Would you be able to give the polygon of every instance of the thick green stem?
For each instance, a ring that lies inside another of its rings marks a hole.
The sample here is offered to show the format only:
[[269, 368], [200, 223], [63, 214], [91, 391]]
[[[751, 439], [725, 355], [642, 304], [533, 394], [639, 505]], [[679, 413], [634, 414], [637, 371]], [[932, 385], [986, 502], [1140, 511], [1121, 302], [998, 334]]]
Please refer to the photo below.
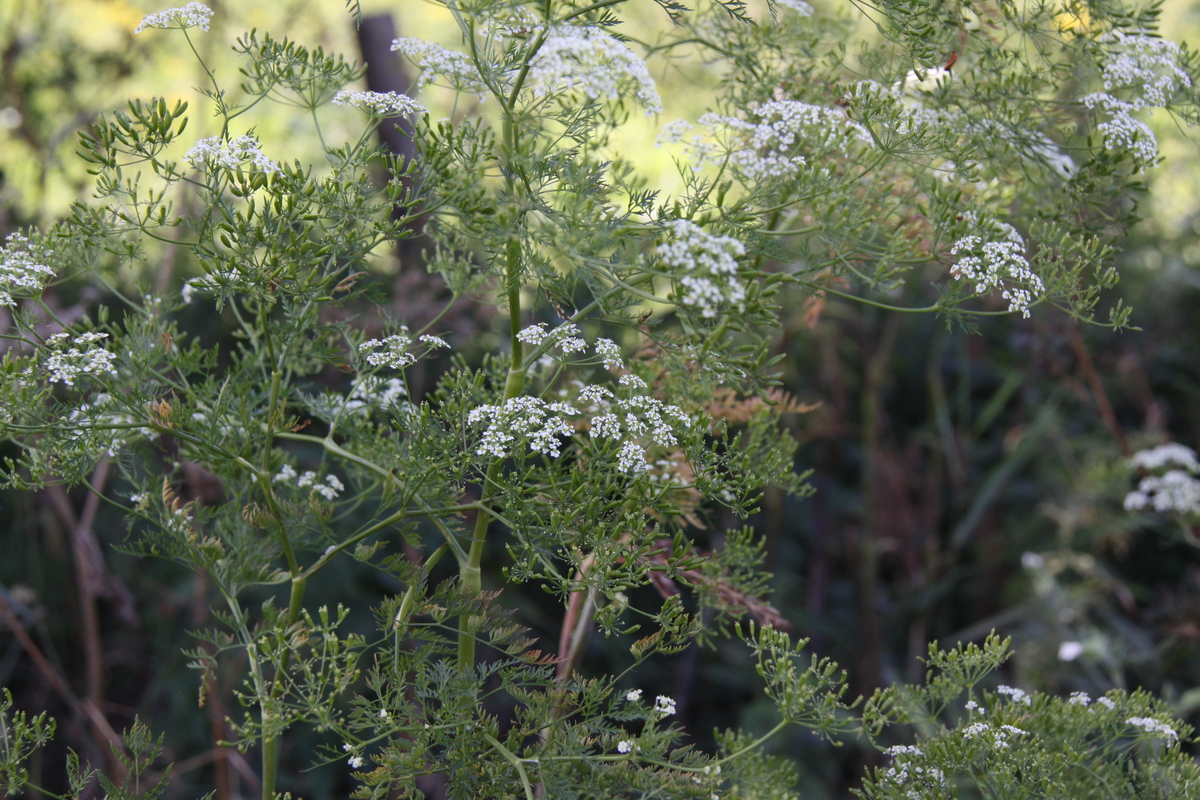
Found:
[[[269, 309], [267, 303], [259, 303], [259, 318], [263, 340], [271, 368], [271, 380], [266, 419], [266, 436], [263, 448], [263, 457], [258, 479], [274, 519], [277, 536], [291, 576], [291, 587], [285, 631], [291, 628], [299, 619], [308, 577], [299, 565], [271, 485], [269, 466], [276, 424], [283, 416], [280, 401], [282, 378], [282, 353], [276, 354], [268, 323]], [[274, 800], [278, 766], [279, 739], [282, 732], [281, 722], [271, 718], [272, 710], [264, 706], [261, 710], [262, 718], [262, 800]], [[278, 698], [284, 690], [291, 651], [285, 648], [281, 656], [269, 690], [269, 697], [272, 701]]]
[[[505, 401], [522, 395], [525, 383], [525, 368], [523, 362], [523, 343], [516, 337], [521, 329], [520, 281], [521, 248], [519, 239], [511, 238], [507, 245], [507, 274], [510, 327], [511, 357], [504, 395]], [[460, 567], [460, 578], [464, 592], [471, 598], [478, 596], [482, 589], [480, 566], [486, 543], [487, 530], [491, 517], [490, 510], [495, 494], [495, 487], [501, 475], [503, 461], [496, 459], [488, 467], [483, 485], [479, 511], [476, 518], [467, 562]], [[481, 622], [472, 615], [465, 614], [460, 618], [457, 661], [461, 670], [469, 669], [474, 664], [476, 634]]]

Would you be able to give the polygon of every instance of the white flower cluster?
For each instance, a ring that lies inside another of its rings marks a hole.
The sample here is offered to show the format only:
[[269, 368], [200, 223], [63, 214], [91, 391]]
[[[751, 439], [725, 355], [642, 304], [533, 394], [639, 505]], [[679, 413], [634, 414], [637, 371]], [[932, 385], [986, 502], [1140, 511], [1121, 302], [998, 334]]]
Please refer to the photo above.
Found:
[[1153, 470], [1176, 465], [1194, 473], [1200, 473], [1200, 463], [1194, 450], [1178, 443], [1170, 443], [1137, 452], [1130, 460], [1131, 467]]
[[212, 137], [201, 139], [185, 154], [185, 159], [197, 169], [212, 165], [231, 170], [238, 170], [248, 163], [252, 163], [263, 172], [278, 173], [280, 168], [263, 153], [256, 139], [250, 135], [242, 135], [226, 142], [219, 137]]
[[[748, 113], [756, 122], [734, 116], [706, 113], [697, 120], [707, 131], [710, 139], [697, 135], [686, 144], [696, 170], [709, 162], [724, 161], [751, 181], [792, 177], [808, 164], [806, 156], [798, 151], [802, 146], [811, 153], [839, 150], [847, 154], [855, 142], [870, 144], [874, 141], [866, 128], [847, 117], [844, 111], [790, 100], [777, 100], [765, 103]], [[659, 144], [680, 142], [691, 127], [689, 123], [678, 121], [667, 125], [659, 139]]]
[[997, 728], [993, 728], [984, 722], [976, 722], [961, 730], [964, 737], [971, 739], [980, 739], [990, 735], [994, 749], [1010, 749], [1009, 740], [1009, 736], [1027, 736], [1029, 732], [1010, 725], [1002, 725]]
[[1076, 660], [1084, 653], [1085, 648], [1082, 642], [1070, 640], [1061, 642], [1057, 654], [1058, 661], [1069, 662]]
[[488, 90], [475, 66], [466, 54], [448, 49], [434, 43], [412, 37], [402, 37], [394, 40], [391, 46], [391, 50], [400, 52], [412, 60], [422, 71], [416, 85], [416, 91], [420, 91], [436, 76], [444, 77], [452, 88], [476, 94], [481, 102], [487, 98]]
[[1114, 30], [1099, 37], [1096, 41], [1108, 46], [1108, 56], [1102, 67], [1102, 78], [1107, 92], [1129, 87], [1140, 91], [1140, 96], [1133, 100], [1133, 108], [1165, 107], [1180, 88], [1192, 86], [1192, 78], [1179, 66], [1183, 53], [1175, 42], [1158, 38], [1140, 30], [1130, 33]]
[[595, 439], [624, 439], [618, 453], [618, 470], [626, 474], [635, 474], [651, 469], [645, 457], [645, 448], [640, 442], [648, 437], [661, 446], [668, 447], [678, 443], [673, 429], [676, 423], [687, 425], [692, 422], [679, 407], [662, 403], [658, 398], [642, 395], [620, 398], [604, 387], [592, 385], [580, 391], [580, 400], [590, 404], [589, 410], [596, 412], [591, 421], [590, 436]]
[[185, 304], [191, 304], [197, 290], [207, 291], [214, 289], [216, 285], [206, 276], [202, 276], [189, 279], [182, 284], [181, 293], [182, 299]]
[[442, 338], [438, 336], [429, 334], [423, 334], [418, 337], [418, 341], [427, 345], [432, 349], [440, 349], [442, 348], [449, 349], [450, 345]]
[[374, 375], [359, 375], [353, 380], [349, 394], [342, 405], [343, 410], [367, 414], [371, 408], [382, 408], [386, 409], [399, 404], [408, 395], [403, 380], [399, 378], [384, 379]]
[[[1106, 92], [1095, 92], [1081, 99], [1090, 110], [1102, 106], [1109, 119], [1097, 127], [1103, 135], [1105, 147], [1110, 150], [1130, 150], [1143, 171], [1158, 159], [1158, 141], [1150, 127], [1132, 116], [1138, 110], [1167, 106], [1176, 92], [1192, 85], [1192, 79], [1180, 66], [1183, 51], [1173, 42], [1154, 37], [1142, 31], [1128, 33], [1113, 30], [1096, 40], [1107, 47], [1107, 56], [1101, 70], [1101, 75]], [[1133, 90], [1129, 100], [1122, 100], [1109, 93], [1124, 89]]]
[[640, 689], [633, 689], [626, 692], [625, 696], [625, 700], [629, 702], [635, 702], [639, 701], [644, 691]]
[[622, 740], [617, 743], [616, 748], [618, 753], [627, 754], [631, 752], [635, 747], [634, 743], [630, 740]]
[[1026, 705], [1031, 705], [1032, 701], [1031, 697], [1023, 690], [1005, 685], [1001, 685], [996, 690], [998, 694], [1009, 696], [1014, 703], [1022, 703]]
[[587, 346], [577, 325], [570, 323], [565, 323], [548, 332], [545, 323], [536, 323], [517, 332], [516, 338], [523, 343], [535, 346], [541, 346], [544, 342], [546, 348], [557, 347], [563, 355], [567, 355], [584, 350]]
[[6, 238], [4, 247], [0, 251], [0, 307], [12, 307], [16, 304], [11, 292], [15, 291], [37, 295], [54, 275], [53, 269], [40, 262], [42, 256], [36, 250], [28, 238], [21, 233], [13, 232]]
[[656, 699], [654, 710], [655, 711], [665, 716], [674, 715], [676, 712], [676, 701], [672, 698], [668, 696], [658, 695]]
[[1158, 720], [1147, 717], [1133, 717], [1126, 720], [1126, 723], [1142, 729], [1149, 733], [1158, 735], [1173, 742], [1178, 740], [1178, 733], [1170, 726]]
[[[632, 475], [650, 470], [643, 441], [649, 439], [665, 448], [676, 445], [675, 425], [691, 425], [691, 421], [681, 409], [650, 396], [638, 395], [622, 398], [603, 386], [576, 383], [579, 400], [591, 415], [590, 438], [621, 441], [617, 457], [617, 470]], [[580, 411], [565, 401], [570, 393], [564, 389], [561, 394], [565, 402], [547, 402], [539, 398], [525, 396], [507, 400], [503, 406], [485, 405], [473, 409], [468, 415], [469, 424], [487, 424], [476, 451], [477, 455], [501, 458], [512, 455], [514, 442], [527, 441], [531, 451], [554, 457], [561, 455], [561, 437], [570, 437], [576, 431], [566, 418], [579, 415]], [[640, 388], [645, 388], [645, 382], [635, 376], [621, 376], [634, 378]]]
[[918, 748], [914, 746], [904, 745], [897, 745], [889, 747], [885, 750], [885, 754], [895, 758], [896, 756], [903, 755], [918, 757], [923, 756], [923, 752]]
[[346, 104], [380, 117], [421, 115], [429, 113], [427, 108], [406, 95], [393, 92], [353, 91], [343, 89], [336, 93], [332, 101], [335, 104]]
[[1116, 707], [1116, 703], [1108, 697], [1100, 697], [1095, 701], [1099, 704], [1104, 706], [1110, 710], [1114, 710]]
[[468, 422], [473, 425], [486, 421], [487, 427], [476, 451], [477, 455], [504, 458], [511, 453], [511, 444], [520, 440], [527, 440], [531, 451], [554, 457], [560, 456], [561, 443], [559, 437], [570, 437], [575, 430], [563, 417], [577, 415], [579, 411], [564, 403], [548, 403], [536, 397], [523, 396], [506, 400], [503, 406], [483, 405], [471, 410], [468, 415]]
[[626, 45], [598, 28], [567, 25], [558, 25], [549, 30], [541, 47], [530, 63], [529, 85], [533, 93], [538, 97], [578, 89], [591, 99], [619, 100], [623, 87], [631, 84], [636, 87], [635, 94], [648, 115], [662, 113], [662, 102], [645, 62]]
[[894, 746], [884, 751], [895, 759], [899, 756], [899, 761], [884, 773], [884, 779], [906, 792], [904, 796], [918, 800], [924, 797], [943, 796], [947, 783], [943, 771], [935, 767], [922, 766], [915, 761], [924, 755], [918, 748], [909, 746]]
[[[104, 373], [116, 374], [114, 354], [95, 343], [107, 337], [106, 333], [84, 333], [72, 339], [68, 333], [60, 333], [46, 339], [46, 344], [54, 349], [43, 365], [49, 374], [48, 380], [52, 383], [62, 383], [68, 386], [73, 386], [76, 378], [82, 375], [98, 375]], [[62, 349], [69, 340], [73, 346], [68, 349]]]
[[1158, 144], [1156, 136], [1147, 124], [1136, 119], [1131, 115], [1140, 107], [1132, 103], [1126, 102], [1104, 93], [1092, 93], [1081, 99], [1090, 110], [1099, 105], [1103, 106], [1109, 120], [1099, 124], [1097, 129], [1103, 134], [1106, 149], [1113, 150], [1129, 149], [1143, 170], [1158, 158]]
[[1040, 277], [1034, 273], [1024, 255], [1025, 245], [1023, 237], [1009, 224], [992, 219], [981, 222], [973, 212], [965, 212], [963, 216], [980, 233], [967, 235], [958, 239], [950, 250], [953, 255], [965, 252], [951, 269], [951, 274], [958, 280], [973, 281], [978, 295], [1000, 288], [1003, 299], [1009, 300], [1009, 311], [1020, 311], [1025, 319], [1030, 316], [1029, 307], [1035, 297], [1044, 293], [1045, 287]]
[[814, 12], [813, 6], [803, 0], [775, 0], [776, 4], [781, 7], [795, 12], [801, 16], [806, 17], [811, 16]]
[[965, 704], [964, 708], [969, 712], [975, 712], [981, 714], [985, 714], [986, 710], [975, 701], [971, 700]]
[[733, 237], [712, 235], [688, 220], [678, 219], [665, 225], [672, 235], [668, 240], [657, 247], [656, 252], [666, 266], [683, 273], [679, 278], [680, 301], [683, 305], [698, 308], [704, 318], [716, 317], [720, 307], [726, 305], [740, 306], [745, 298], [745, 289], [738, 277], [738, 258], [745, 255], [745, 246]]
[[1125, 509], [1131, 511], [1152, 507], [1155, 511], [1164, 513], [1169, 512], [1200, 513], [1200, 482], [1183, 470], [1171, 470], [1160, 476], [1149, 476], [1141, 480], [1137, 490], [1129, 493], [1124, 500]]
[[388, 367], [394, 369], [401, 369], [414, 363], [418, 359], [407, 350], [412, 345], [412, 340], [405, 331], [382, 339], [371, 339], [359, 345], [359, 352], [365, 354], [365, 361], [372, 366]]
[[193, 27], [197, 27], [204, 31], [208, 31], [213, 11], [202, 3], [196, 2], [190, 2], [185, 7], [173, 8], [147, 15], [134, 30], [135, 35], [147, 29], [185, 29]]
[[596, 354], [600, 356], [605, 367], [611, 369], [622, 369], [624, 364], [620, 348], [616, 343], [611, 340], [604, 338], [600, 338], [596, 340], [594, 347]]
[[1071, 694], [1068, 703], [1072, 705], [1080, 705], [1087, 707], [1091, 704], [1091, 699], [1087, 692], [1081, 691], [1076, 691]]
[[1200, 482], [1190, 474], [1200, 472], [1200, 464], [1194, 451], [1182, 445], [1170, 443], [1147, 450], [1140, 451], [1133, 456], [1130, 462], [1134, 468], [1155, 469], [1176, 465], [1184, 469], [1170, 469], [1161, 476], [1147, 476], [1140, 481], [1137, 490], [1129, 493], [1124, 500], [1124, 508], [1130, 511], [1141, 510], [1151, 506], [1157, 512], [1200, 513]]
[[335, 500], [345, 488], [341, 481], [334, 474], [326, 474], [324, 484], [317, 482], [317, 474], [313, 471], [306, 471], [299, 475], [291, 465], [285, 464], [277, 474], [272, 478], [273, 482], [288, 482], [295, 481], [297, 488], [309, 488], [329, 500]]

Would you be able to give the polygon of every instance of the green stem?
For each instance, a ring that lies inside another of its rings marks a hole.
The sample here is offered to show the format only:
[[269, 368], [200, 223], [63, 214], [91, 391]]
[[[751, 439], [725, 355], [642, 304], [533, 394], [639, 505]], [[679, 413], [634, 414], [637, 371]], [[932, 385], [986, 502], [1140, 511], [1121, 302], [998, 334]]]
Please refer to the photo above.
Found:
[[513, 753], [500, 742], [489, 734], [483, 733], [484, 738], [507, 760], [514, 766], [518, 773], [524, 789], [526, 800], [534, 800], [534, 792], [523, 764], [522, 760]]
[[[279, 740], [281, 731], [272, 731], [274, 726], [267, 716], [267, 712], [264, 708], [262, 723], [262, 800], [274, 800], [278, 763]], [[307, 574], [293, 579], [290, 593], [288, 614], [284, 631], [290, 629], [299, 619], [307, 581]], [[281, 655], [279, 667], [273, 678], [270, 691], [270, 699], [277, 699], [282, 692], [285, 682], [284, 678], [290, 663], [291, 649], [285, 649]]]

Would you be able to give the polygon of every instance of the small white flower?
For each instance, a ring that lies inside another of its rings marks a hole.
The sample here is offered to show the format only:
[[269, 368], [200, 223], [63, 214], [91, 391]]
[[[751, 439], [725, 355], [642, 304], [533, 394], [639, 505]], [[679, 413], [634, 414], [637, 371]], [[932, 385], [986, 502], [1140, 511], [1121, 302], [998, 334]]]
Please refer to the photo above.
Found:
[[298, 477], [296, 484], [300, 488], [304, 488], [314, 485], [316, 478], [316, 473], [313, 471], [306, 471]]
[[980, 722], [976, 722], [962, 729], [962, 734], [968, 738], [977, 738], [991, 730], [986, 723]]
[[665, 125], [662, 130], [656, 142], [656, 147], [660, 147], [665, 144], [676, 144], [682, 141], [684, 136], [696, 127], [686, 120], [681, 119], [677, 119]]
[[516, 338], [523, 343], [537, 346], [547, 337], [547, 332], [545, 323], [535, 323], [535, 324], [523, 329], [517, 333]]
[[173, 8], [147, 15], [134, 30], [135, 35], [151, 28], [162, 29], [184, 29], [196, 27], [208, 32], [210, 20], [213, 14], [212, 10], [200, 2], [191, 2], [180, 8]]
[[284, 464], [279, 473], [272, 477], [273, 482], [291, 481], [297, 477], [297, 473], [293, 467], [289, 464]]
[[977, 712], [981, 714], [986, 713], [985, 709], [981, 706], [974, 700], [969, 700], [965, 705], [965, 709], [969, 712]]
[[[329, 500], [335, 500], [340, 494], [344, 490], [344, 486], [336, 476], [330, 474], [326, 476], [325, 484], [318, 484], [314, 485], [314, 491]], [[312, 473], [306, 473], [307, 476]]]
[[1137, 452], [1130, 460], [1131, 467], [1155, 470], [1171, 465], [1176, 465], [1194, 473], [1200, 473], [1200, 462], [1197, 458], [1196, 452], [1190, 448], [1176, 443], [1170, 443]]
[[578, 414], [577, 410], [567, 405], [559, 403], [547, 403], [539, 398], [524, 396], [507, 400], [503, 406], [482, 405], [468, 413], [468, 422], [472, 424], [488, 423], [476, 452], [479, 456], [506, 457], [512, 452], [511, 444], [522, 439], [526, 440], [531, 451], [554, 457], [560, 456], [561, 437], [570, 437], [575, 431], [562, 416]]
[[662, 112], [661, 99], [644, 61], [626, 45], [599, 28], [560, 24], [547, 31], [541, 47], [530, 64], [529, 85], [534, 95], [539, 97], [578, 90], [591, 99], [618, 100], [629, 86], [649, 115]]
[[350, 767], [354, 769], [358, 769], [362, 767], [364, 763], [364, 761], [361, 757], [356, 755], [350, 758], [347, 763]]
[[1172, 727], [1158, 720], [1147, 717], [1134, 717], [1126, 720], [1126, 723], [1140, 728], [1151, 734], [1157, 734], [1166, 739], [1173, 741], [1178, 741], [1178, 734]]
[[1013, 702], [1020, 702], [1031, 706], [1031, 698], [1022, 689], [1011, 687], [1005, 685], [1001, 685], [996, 690], [998, 694], [1008, 695]]
[[359, 352], [367, 354], [365, 360], [369, 365], [401, 369], [415, 363], [416, 357], [406, 350], [412, 343], [412, 339], [403, 332], [383, 339], [372, 339], [359, 345]]
[[623, 374], [618, 380], [618, 383], [622, 385], [640, 389], [644, 389], [648, 388], [648, 384], [640, 377], [631, 373]]
[[196, 169], [214, 166], [231, 170], [239, 170], [251, 163], [263, 172], [276, 173], [280, 171], [278, 166], [264, 155], [255, 137], [248, 135], [243, 135], [225, 142], [219, 137], [210, 137], [199, 140], [183, 157]]
[[639, 701], [643, 693], [642, 689], [632, 689], [625, 693], [625, 700], [629, 702], [634, 702]]
[[344, 752], [349, 752], [353, 751], [354, 747], [349, 743], [344, 743], [342, 747]]
[[[697, 135], [687, 143], [686, 150], [696, 171], [707, 163], [724, 164], [751, 182], [793, 178], [809, 165], [809, 157], [821, 157], [831, 153], [847, 155], [858, 145], [872, 146], [874, 141], [866, 127], [848, 117], [843, 109], [818, 106], [792, 100], [775, 100], [761, 105], [741, 117], [706, 113], [697, 120], [707, 132], [707, 138]], [[667, 142], [681, 134], [682, 125], [674, 124], [660, 141]]]
[[1141, 480], [1137, 490], [1128, 494], [1124, 501], [1124, 509], [1132, 511], [1151, 507], [1156, 511], [1162, 513], [1171, 512], [1200, 513], [1200, 481], [1183, 470], [1171, 470], [1160, 476], [1149, 476]]
[[63, 350], [57, 348], [62, 348], [70, 338], [70, 334], [60, 333], [48, 338], [45, 344], [57, 350], [49, 355], [43, 365], [48, 373], [49, 382], [74, 386], [75, 379], [83, 375], [99, 375], [103, 373], [116, 374], [115, 362], [116, 354], [94, 344], [109, 335], [101, 333], [86, 333], [75, 337], [70, 344], [83, 346]]
[[1083, 644], [1077, 641], [1065, 641], [1060, 644], [1057, 655], [1058, 660], [1065, 662], [1075, 661], [1084, 652], [1084, 648]]
[[603, 386], [597, 385], [588, 385], [580, 393], [580, 399], [594, 406], [602, 404], [608, 398], [614, 397], [612, 392]]
[[1090, 110], [1099, 106], [1103, 107], [1108, 119], [1097, 126], [1097, 130], [1103, 135], [1105, 148], [1111, 151], [1129, 150], [1142, 172], [1158, 160], [1158, 138], [1147, 124], [1134, 118], [1131, 114], [1143, 107], [1135, 103], [1126, 102], [1103, 92], [1098, 92], [1084, 96], [1081, 100]]
[[136, 505], [140, 505], [148, 499], [148, 495], [143, 493], [138, 493], [130, 496], [130, 501]]
[[697, 308], [705, 319], [716, 317], [721, 307], [728, 306], [739, 308], [745, 299], [745, 289], [738, 275], [738, 259], [745, 255], [745, 247], [739, 240], [726, 236], [713, 236], [686, 219], [677, 219], [665, 225], [670, 234], [667, 241], [657, 247], [656, 252], [664, 264], [678, 273], [680, 304]]
[[1071, 694], [1068, 703], [1074, 705], [1081, 705], [1085, 707], [1089, 706], [1091, 699], [1087, 692], [1077, 691]]
[[587, 345], [585, 340], [581, 338], [579, 328], [574, 323], [564, 323], [549, 333], [551, 339], [565, 356], [586, 349]]
[[922, 756], [923, 752], [918, 748], [914, 746], [902, 745], [897, 745], [887, 748], [884, 753], [894, 758], [899, 755]]
[[347, 104], [381, 117], [398, 116], [407, 116], [427, 114], [428, 110], [422, 105], [406, 95], [393, 92], [382, 93], [370, 91], [352, 91], [342, 89], [332, 99], [333, 104]]
[[418, 337], [418, 341], [429, 345], [430, 347], [435, 349], [440, 348], [449, 349], [450, 347], [446, 341], [440, 337], [428, 334], [425, 334]]
[[0, 249], [0, 307], [13, 307], [16, 303], [12, 293], [36, 295], [41, 292], [48, 281], [54, 277], [54, 271], [42, 262], [50, 255], [21, 233], [15, 231], [6, 238], [4, 247]]
[[626, 754], [631, 752], [634, 748], [633, 742], [629, 740], [623, 740], [618, 742], [616, 748], [619, 753]]
[[635, 442], [627, 441], [622, 446], [618, 454], [618, 470], [627, 474], [636, 474], [648, 470], [649, 466], [645, 458], [645, 450]]
[[671, 698], [667, 696], [659, 695], [656, 699], [654, 710], [666, 716], [672, 715], [676, 713], [676, 702]]
[[598, 338], [594, 344], [595, 351], [601, 358], [605, 367], [612, 369], [621, 369], [624, 365], [620, 348], [616, 343], [611, 340], [604, 338]]
[[1134, 89], [1138, 94], [1132, 101], [1133, 108], [1166, 107], [1178, 89], [1192, 86], [1192, 79], [1179, 64], [1184, 54], [1176, 42], [1152, 36], [1141, 30], [1128, 32], [1112, 30], [1099, 37], [1096, 42], [1106, 45], [1109, 52], [1102, 69], [1104, 88], [1109, 91], [1125, 88]]
[[963, 217], [972, 223], [976, 233], [960, 237], [951, 248], [951, 254], [965, 253], [951, 269], [951, 275], [956, 279], [975, 283], [975, 292], [981, 295], [999, 288], [1003, 298], [1009, 301], [1009, 311], [1020, 311], [1025, 319], [1030, 316], [1029, 308], [1034, 299], [1045, 292], [1044, 282], [1033, 270], [1024, 256], [1025, 244], [1023, 237], [1010, 225], [994, 219], [981, 219], [972, 212], [964, 212]]
[[1099, 704], [1104, 706], [1110, 710], [1116, 709], [1116, 703], [1107, 697], [1100, 697], [1095, 701]]
[[409, 57], [422, 71], [415, 88], [418, 92], [436, 76], [445, 79], [450, 87], [477, 95], [482, 102], [487, 96], [489, 91], [478, 71], [467, 54], [450, 50], [434, 43], [411, 37], [403, 37], [393, 40], [391, 50], [400, 52]]
[[381, 708], [379, 712], [379, 717], [386, 720], [389, 716], [389, 711], [385, 708]]

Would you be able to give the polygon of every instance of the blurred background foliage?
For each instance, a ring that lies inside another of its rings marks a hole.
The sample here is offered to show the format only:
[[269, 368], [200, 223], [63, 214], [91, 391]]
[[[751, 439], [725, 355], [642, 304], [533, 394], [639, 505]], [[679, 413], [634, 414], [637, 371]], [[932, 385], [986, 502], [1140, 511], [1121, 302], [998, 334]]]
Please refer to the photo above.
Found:
[[[1162, 694], [1191, 724], [1200, 724], [1200, 531], [1167, 517], [1124, 512], [1120, 501], [1136, 479], [1126, 460], [1135, 449], [1169, 441], [1200, 446], [1200, 150], [1194, 137], [1161, 112], [1152, 120], [1169, 167], [1152, 171], [1140, 206], [1143, 222], [1123, 236], [1119, 295], [1133, 305], [1135, 332], [1082, 327], [1045, 309], [1029, 320], [986, 317], [974, 334], [952, 328], [934, 316], [898, 314], [843, 300], [785, 296], [778, 346], [785, 389], [819, 409], [793, 418], [790, 431], [801, 443], [796, 469], [812, 469], [816, 495], [799, 501], [768, 494], [755, 523], [766, 542], [777, 586], [775, 603], [817, 654], [831, 656], [848, 669], [855, 692], [922, 676], [927, 642], [980, 639], [992, 629], [1013, 637], [1016, 654], [1000, 681], [1057, 693], [1143, 687]], [[35, 781], [57, 788], [68, 747], [98, 765], [111, 757], [104, 738], [140, 717], [166, 736], [166, 760], [178, 761], [169, 795], [190, 798], [214, 789], [222, 800], [256, 792], [252, 758], [211, 744], [223, 738], [231, 685], [219, 685], [198, 705], [199, 681], [182, 652], [198, 643], [188, 632], [209, 623], [207, 584], [169, 563], [133, 559], [117, 551], [127, 532], [120, 512], [82, 489], [50, 488], [37, 494], [0, 494], [0, 586], [10, 612], [0, 622], [0, 680], [28, 711], [51, 710], [61, 721], [56, 743], [33, 764]], [[157, 95], [192, 102], [190, 140], [215, 134], [197, 87], [204, 77], [179, 36], [131, 33], [140, 19], [161, 5], [121, 0], [0, 0], [0, 233], [51, 222], [89, 194], [85, 165], [73, 156], [76, 132], [130, 98]], [[768, 728], [774, 721], [745, 650], [733, 643], [662, 660], [644, 680], [645, 691], [675, 696], [683, 722], [703, 746], [715, 727]], [[226, 76], [237, 68], [228, 44], [251, 27], [361, 59], [356, 31], [340, 0], [214, 2], [213, 30], [193, 37], [206, 61]], [[668, 111], [657, 121], [635, 117], [614, 144], [669, 193], [675, 185], [670, 157], [650, 145], [664, 121], [700, 114], [717, 68], [660, 63], [653, 65]], [[799, 732], [770, 746], [797, 761], [805, 798], [843, 797], [877, 756], [865, 746], [834, 749]], [[371, 608], [398, 588], [359, 563], [347, 563], [310, 587], [315, 603], [346, 604], [365, 633]], [[414, 322], [439, 289], [411, 257], [381, 254], [377, 284], [386, 311]], [[341, 796], [350, 788], [342, 765], [310, 769], [316, 734], [292, 733], [280, 788], [312, 799]], [[257, 110], [252, 124], [281, 158], [311, 160], [317, 153], [308, 124], [289, 107]], [[456, 46], [457, 32], [433, 3], [362, 3], [365, 15], [392, 14], [396, 31]], [[554, 648], [562, 611], [532, 587], [517, 587], [525, 621]], [[1200, 3], [1167, 0], [1162, 31], [1176, 40], [1200, 41]], [[194, 274], [168, 251], [154, 274], [122, 274], [125, 283], [160, 293]], [[451, 321], [458, 340], [488, 345], [492, 320], [465, 304]], [[46, 296], [67, 316], [86, 314], [103, 300], [65, 284]], [[231, 336], [222, 319], [185, 309], [185, 327], [221, 347]], [[627, 642], [593, 639], [584, 670], [616, 668]], [[646, 39], [662, 16], [647, 2], [628, 11]], [[437, 116], [472, 112], [437, 94], [423, 98]], [[121, 493], [102, 465], [92, 481], [99, 493]], [[507, 556], [497, 547], [489, 582], [498, 587]], [[197, 472], [187, 488], [201, 499], [213, 488]], [[349, 117], [333, 115], [322, 123], [331, 141]], [[720, 530], [696, 531], [702, 546], [719, 543]], [[914, 281], [909, 299], [918, 307], [927, 288]], [[817, 13], [841, 13], [826, 1]]]

